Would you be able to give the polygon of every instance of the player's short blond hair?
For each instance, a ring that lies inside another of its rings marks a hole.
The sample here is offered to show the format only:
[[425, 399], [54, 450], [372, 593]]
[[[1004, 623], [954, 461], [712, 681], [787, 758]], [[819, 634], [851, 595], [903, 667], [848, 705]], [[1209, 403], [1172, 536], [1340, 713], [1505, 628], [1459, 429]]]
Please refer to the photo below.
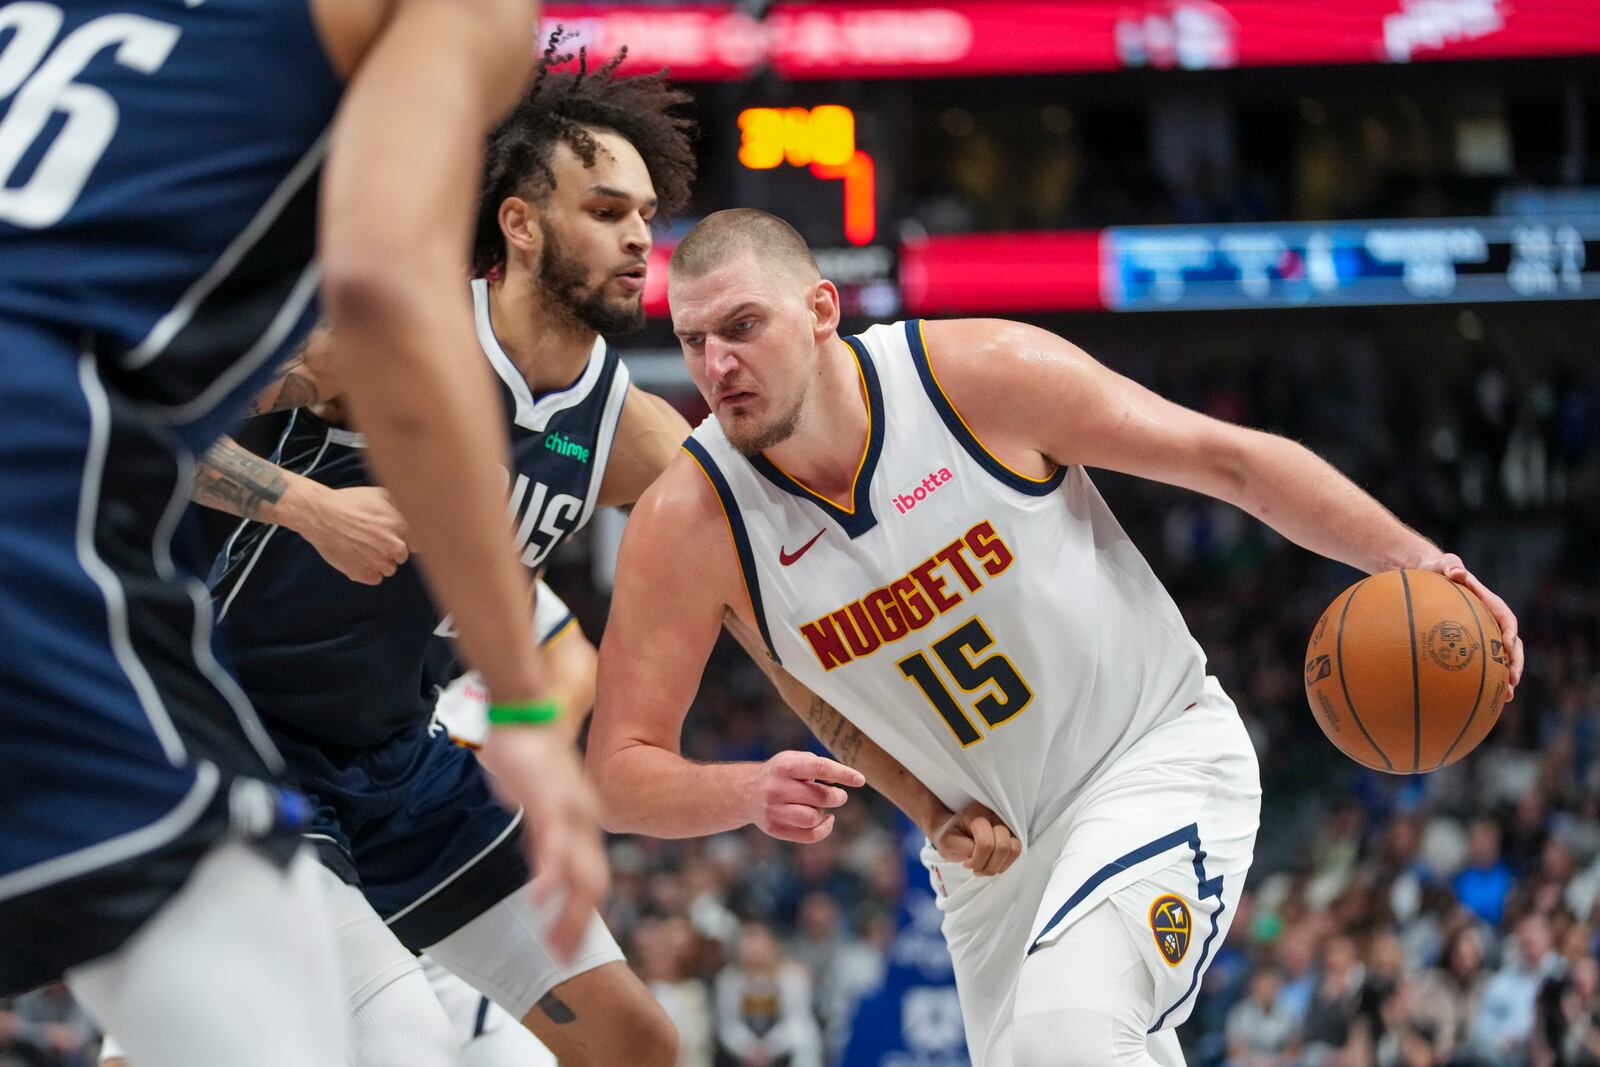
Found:
[[820, 279], [820, 271], [805, 239], [785, 220], [766, 212], [748, 207], [714, 212], [701, 220], [675, 247], [669, 262], [669, 276], [689, 279], [703, 276], [744, 251], [751, 253], [769, 276], [791, 279], [809, 284]]

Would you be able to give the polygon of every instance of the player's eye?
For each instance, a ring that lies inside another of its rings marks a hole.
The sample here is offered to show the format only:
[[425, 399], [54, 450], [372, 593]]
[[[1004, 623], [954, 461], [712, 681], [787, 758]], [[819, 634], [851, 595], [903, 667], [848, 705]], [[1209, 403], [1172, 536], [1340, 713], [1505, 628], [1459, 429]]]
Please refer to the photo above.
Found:
[[703, 342], [703, 337], [700, 335], [686, 335], [681, 338], [683, 345], [689, 348], [699, 348]]
[[755, 320], [751, 319], [742, 319], [733, 324], [734, 332], [739, 333], [747, 332], [753, 328], [755, 324]]
[[593, 209], [591, 213], [596, 219], [604, 221], [609, 220], [616, 217], [616, 213], [613, 210], [606, 208]]

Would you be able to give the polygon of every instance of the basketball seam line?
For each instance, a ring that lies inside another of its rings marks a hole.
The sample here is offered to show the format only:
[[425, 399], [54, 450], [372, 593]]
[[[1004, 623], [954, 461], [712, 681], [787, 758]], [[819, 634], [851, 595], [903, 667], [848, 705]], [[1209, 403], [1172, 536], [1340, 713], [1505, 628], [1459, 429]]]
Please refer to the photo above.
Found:
[[1478, 712], [1486, 684], [1486, 675], [1488, 646], [1481, 619], [1464, 592], [1457, 583], [1451, 582], [1452, 586], [1468, 608], [1478, 630], [1480, 638], [1480, 681], [1477, 694], [1471, 712], [1453, 741], [1445, 751], [1435, 769], [1442, 767], [1470, 727]]
[[1420, 735], [1421, 723], [1420, 700], [1420, 671], [1413, 606], [1405, 571], [1401, 569], [1400, 574], [1406, 605], [1412, 654], [1414, 702], [1414, 746], [1413, 773], [1420, 773]]
[[1341, 612], [1336, 635], [1335, 656], [1339, 665], [1339, 677], [1342, 691], [1352, 718], [1370, 744], [1391, 771], [1395, 770], [1394, 765], [1385, 752], [1377, 743], [1365, 726], [1354, 706], [1353, 700], [1350, 696], [1344, 673], [1342, 650], [1342, 637], [1345, 620], [1355, 595], [1368, 579], [1362, 579], [1348, 594], [1345, 605]]

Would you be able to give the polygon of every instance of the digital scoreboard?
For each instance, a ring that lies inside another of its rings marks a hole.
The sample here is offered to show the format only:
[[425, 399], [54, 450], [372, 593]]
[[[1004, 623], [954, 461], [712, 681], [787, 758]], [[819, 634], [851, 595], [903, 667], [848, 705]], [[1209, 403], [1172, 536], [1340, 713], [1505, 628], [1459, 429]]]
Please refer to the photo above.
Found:
[[1600, 298], [1600, 219], [1599, 215], [1562, 218], [1508, 218], [1108, 229], [1102, 233], [1101, 250], [1104, 306], [1117, 310], [1157, 310]]

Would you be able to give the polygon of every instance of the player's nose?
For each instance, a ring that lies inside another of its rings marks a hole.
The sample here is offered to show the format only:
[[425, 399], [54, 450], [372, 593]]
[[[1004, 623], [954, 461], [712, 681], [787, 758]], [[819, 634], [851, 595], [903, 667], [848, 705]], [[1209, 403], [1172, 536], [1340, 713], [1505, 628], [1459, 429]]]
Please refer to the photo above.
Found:
[[726, 384], [725, 380], [739, 369], [739, 362], [732, 345], [715, 336], [707, 336], [704, 345], [707, 371], [712, 378], [720, 383]]
[[630, 217], [628, 226], [624, 227], [623, 242], [623, 249], [627, 254], [639, 256], [647, 255], [653, 246], [653, 237], [649, 223], [639, 212], [634, 212]]

